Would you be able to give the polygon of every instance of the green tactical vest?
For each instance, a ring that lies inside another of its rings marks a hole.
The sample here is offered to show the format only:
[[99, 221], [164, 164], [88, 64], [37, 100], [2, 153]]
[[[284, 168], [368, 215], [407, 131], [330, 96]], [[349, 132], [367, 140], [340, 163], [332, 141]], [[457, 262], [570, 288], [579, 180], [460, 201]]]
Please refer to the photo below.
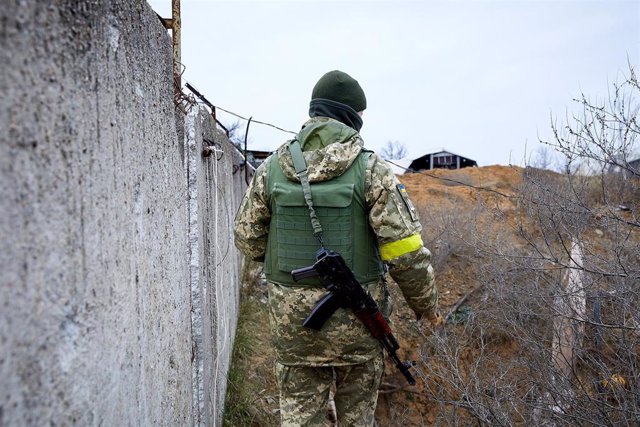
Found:
[[[364, 190], [364, 180], [366, 165], [370, 152], [363, 150], [351, 166], [340, 176], [324, 182], [311, 183], [311, 188], [314, 208], [322, 226], [324, 243], [327, 248], [340, 253], [361, 284], [367, 284], [378, 280], [384, 274], [378, 251], [376, 238], [369, 226]], [[264, 266], [266, 279], [283, 285], [304, 287], [323, 286], [319, 279], [312, 278], [294, 282], [289, 272], [295, 269], [312, 265], [316, 260], [315, 256], [320, 245], [314, 236], [309, 213], [309, 209], [305, 201], [301, 183], [288, 180], [278, 163], [277, 154], [273, 154], [267, 166], [266, 187], [270, 197], [271, 219]]]

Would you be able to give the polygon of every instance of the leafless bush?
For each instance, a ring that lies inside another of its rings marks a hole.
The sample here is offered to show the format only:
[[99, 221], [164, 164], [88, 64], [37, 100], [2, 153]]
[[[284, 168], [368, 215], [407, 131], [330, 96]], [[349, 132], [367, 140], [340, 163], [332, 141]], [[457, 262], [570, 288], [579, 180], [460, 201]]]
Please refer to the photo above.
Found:
[[[578, 100], [585, 113], [560, 130], [554, 126], [556, 140], [550, 144], [567, 157], [569, 164], [589, 165], [589, 170], [569, 168], [561, 175], [531, 168], [526, 169], [518, 197], [520, 218], [502, 221], [503, 227], [510, 229], [514, 237], [508, 240], [468, 224], [484, 224], [483, 215], [500, 213], [475, 211], [472, 219], [463, 214], [457, 219], [430, 211], [420, 212], [424, 216], [441, 220], [437, 226], [425, 231], [424, 240], [449, 249], [434, 259], [444, 264], [452, 254], [463, 253], [476, 258], [476, 273], [483, 290], [465, 303], [471, 313], [462, 324], [450, 325], [432, 336], [424, 348], [422, 368], [427, 375], [427, 394], [440, 405], [439, 423], [443, 425], [466, 425], [471, 424], [508, 426], [517, 424], [554, 426], [593, 425], [636, 425], [640, 417], [640, 274], [640, 225], [637, 212], [639, 185], [636, 172], [628, 164], [639, 133], [635, 100], [640, 90], [632, 69], [629, 78], [614, 88], [608, 106], [592, 104], [585, 96]], [[571, 283], [570, 272], [578, 273], [579, 281]], [[453, 233], [453, 229], [463, 229], [464, 239]], [[558, 352], [558, 343], [572, 348]], [[631, 211], [621, 210], [622, 203], [630, 205]]]
[[446, 264], [453, 257], [469, 256], [473, 251], [468, 242], [477, 233], [478, 217], [482, 215], [479, 205], [472, 209], [452, 202], [447, 204], [434, 206], [427, 203], [416, 206], [423, 225], [422, 237], [426, 247], [432, 250], [432, 264], [437, 271], [442, 270]]

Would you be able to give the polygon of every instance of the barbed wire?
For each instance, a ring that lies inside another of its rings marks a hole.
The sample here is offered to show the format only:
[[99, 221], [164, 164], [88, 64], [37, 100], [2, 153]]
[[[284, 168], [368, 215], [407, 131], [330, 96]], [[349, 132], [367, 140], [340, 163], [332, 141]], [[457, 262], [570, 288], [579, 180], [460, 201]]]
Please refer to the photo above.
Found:
[[256, 123], [274, 128], [280, 131], [296, 135], [298, 133], [280, 127], [271, 123], [266, 122], [250, 118], [245, 117], [239, 114], [219, 106], [212, 103], [201, 94], [190, 82], [186, 82], [186, 87], [201, 100], [196, 103], [207, 106], [213, 110], [220, 110], [228, 114], [248, 122], [250, 121]]
[[[261, 121], [254, 119], [251, 120], [252, 123], [256, 123], [268, 126], [274, 128], [283, 132], [290, 133], [295, 135], [297, 132], [292, 131], [284, 129], [273, 124], [266, 122]], [[237, 113], [235, 113], [224, 108], [218, 106], [214, 106], [218, 109], [236, 117], [243, 120], [248, 121], [249, 119]]]
[[[239, 119], [247, 121], [249, 123], [256, 123], [274, 128], [283, 132], [296, 135], [298, 133], [284, 129], [271, 123], [261, 121], [257, 120], [252, 117], [248, 118], [222, 107], [215, 105], [202, 96], [189, 82], [186, 87], [193, 92], [195, 91], [197, 95], [201, 98], [201, 101], [197, 101], [198, 104], [208, 106], [208, 107], [216, 110], [220, 110]], [[477, 190], [491, 192], [503, 197], [511, 199], [515, 197], [490, 188], [477, 186], [453, 179], [437, 176], [421, 170], [419, 173], [439, 180], [446, 181], [472, 188]], [[405, 171], [416, 172], [413, 169], [402, 166], [390, 160], [386, 160], [387, 162], [405, 170]], [[248, 132], [248, 127], [245, 133], [245, 139]]]

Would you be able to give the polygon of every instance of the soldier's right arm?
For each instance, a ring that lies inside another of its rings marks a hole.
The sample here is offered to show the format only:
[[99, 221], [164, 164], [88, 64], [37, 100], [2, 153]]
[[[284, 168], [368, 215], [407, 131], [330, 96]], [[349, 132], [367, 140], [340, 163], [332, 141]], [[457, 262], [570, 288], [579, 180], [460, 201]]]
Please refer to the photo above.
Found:
[[254, 260], [262, 262], [266, 253], [267, 238], [271, 217], [271, 213], [269, 207], [269, 200], [266, 191], [266, 168], [267, 160], [259, 166], [244, 196], [236, 216], [234, 223], [234, 231], [235, 243], [239, 250], [246, 256]]

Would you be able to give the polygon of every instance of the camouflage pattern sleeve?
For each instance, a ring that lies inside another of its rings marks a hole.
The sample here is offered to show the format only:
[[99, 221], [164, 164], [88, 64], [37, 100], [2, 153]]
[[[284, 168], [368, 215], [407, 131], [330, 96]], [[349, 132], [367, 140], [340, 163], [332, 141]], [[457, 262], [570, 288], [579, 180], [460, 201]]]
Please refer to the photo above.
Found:
[[418, 317], [431, 315], [437, 310], [438, 296], [433, 269], [430, 263], [431, 255], [428, 249], [424, 247], [420, 233], [422, 229], [417, 212], [410, 200], [403, 185], [398, 180], [389, 165], [376, 154], [371, 154], [365, 179], [365, 191], [367, 204], [370, 208], [369, 218], [372, 228], [377, 236], [381, 258], [388, 265], [390, 275], [399, 286], [408, 304]]
[[266, 165], [269, 161], [269, 158], [258, 167], [258, 168], [244, 196], [236, 216], [234, 223], [234, 230], [235, 244], [244, 255], [254, 260], [262, 262], [266, 253], [267, 238], [271, 216], [268, 197], [266, 193]]

